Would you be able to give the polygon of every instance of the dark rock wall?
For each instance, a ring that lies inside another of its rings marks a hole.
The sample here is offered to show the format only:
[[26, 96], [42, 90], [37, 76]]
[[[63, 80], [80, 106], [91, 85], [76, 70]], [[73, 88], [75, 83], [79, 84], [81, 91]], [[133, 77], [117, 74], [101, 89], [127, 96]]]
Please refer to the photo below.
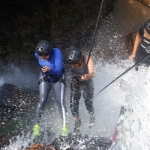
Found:
[[[32, 63], [32, 59], [28, 54], [33, 54], [35, 46], [38, 41], [42, 39], [46, 39], [51, 40], [52, 46], [56, 46], [62, 49], [64, 53], [66, 48], [70, 46], [79, 47], [79, 48], [84, 44], [90, 43], [91, 38], [90, 37], [93, 33], [98, 13], [100, 7], [101, 1], [97, 0], [51, 0], [36, 0], [31, 1], [25, 0], [1, 0], [0, 11], [0, 57], [0, 64], [14, 63], [17, 64], [24, 62], [28, 64]], [[105, 0], [105, 6], [103, 12], [103, 17], [107, 16], [113, 8], [115, 0]]]

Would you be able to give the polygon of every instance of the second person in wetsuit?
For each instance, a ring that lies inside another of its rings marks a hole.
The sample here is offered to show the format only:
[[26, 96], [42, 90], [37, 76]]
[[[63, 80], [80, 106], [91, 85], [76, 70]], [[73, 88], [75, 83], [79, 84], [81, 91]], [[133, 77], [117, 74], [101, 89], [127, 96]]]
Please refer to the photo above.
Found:
[[88, 56], [83, 55], [81, 51], [79, 50], [72, 50], [74, 51], [70, 51], [67, 57], [67, 63], [71, 65], [71, 77], [72, 75], [71, 84], [70, 102], [70, 106], [72, 114], [75, 118], [75, 126], [74, 130], [78, 129], [81, 124], [81, 120], [79, 116], [79, 102], [81, 95], [81, 90], [83, 90], [83, 94], [85, 105], [87, 110], [90, 115], [90, 126], [93, 126], [95, 121], [94, 111], [93, 102], [94, 86], [92, 78], [94, 77], [94, 65], [93, 60], [90, 56], [89, 61], [89, 62], [87, 66], [87, 69], [85, 69], [87, 63], [88, 57]]

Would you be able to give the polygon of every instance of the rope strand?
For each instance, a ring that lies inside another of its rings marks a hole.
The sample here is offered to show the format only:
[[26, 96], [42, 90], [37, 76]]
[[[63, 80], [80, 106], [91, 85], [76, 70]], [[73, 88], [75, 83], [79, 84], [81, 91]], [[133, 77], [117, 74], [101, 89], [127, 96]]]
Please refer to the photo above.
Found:
[[149, 55], [139, 62], [136, 63], [125, 71], [117, 77], [103, 88], [96, 94], [95, 95], [94, 97], [101, 93], [101, 92], [114, 82], [122, 76], [133, 68], [133, 67], [138, 66], [138, 64], [142, 63], [142, 62], [150, 57], [150, 53]]
[[94, 31], [94, 33], [91, 46], [90, 51], [89, 53], [87, 62], [85, 68], [84, 73], [85, 75], [85, 71], [86, 72], [89, 61], [93, 47], [95, 39], [98, 26], [99, 21], [101, 16], [104, 3], [105, 0], [102, 0], [102, 2], [100, 6], [99, 12], [96, 23]]

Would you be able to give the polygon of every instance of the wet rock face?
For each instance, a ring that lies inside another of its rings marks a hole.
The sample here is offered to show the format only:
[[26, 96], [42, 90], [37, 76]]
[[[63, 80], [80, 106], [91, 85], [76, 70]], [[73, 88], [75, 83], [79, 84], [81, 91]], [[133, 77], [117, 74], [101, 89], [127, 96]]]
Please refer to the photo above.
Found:
[[52, 145], [54, 145], [57, 149], [61, 150], [65, 149], [67, 150], [66, 146], [67, 144], [68, 150], [94, 150], [98, 149], [103, 150], [108, 150], [110, 147], [112, 143], [112, 141], [111, 140], [103, 137], [94, 137], [90, 138], [89, 136], [85, 135], [84, 136], [80, 134], [75, 134], [77, 135], [70, 134], [69, 136], [65, 138], [61, 137], [55, 138], [53, 142], [52, 141]]
[[150, 6], [150, 0], [138, 0], [141, 2], [149, 6]]
[[22, 112], [28, 112], [28, 114], [32, 114], [32, 113], [35, 109], [35, 107], [38, 101], [38, 93], [31, 92], [27, 91], [29, 92], [24, 91], [20, 88], [11, 84], [2, 84], [4, 85], [0, 86], [0, 110], [1, 108], [0, 117], [1, 123], [4, 122], [4, 123], [8, 122], [11, 117], [14, 116], [17, 111]]
[[27, 150], [34, 148], [33, 149], [36, 147], [36, 149], [40, 148], [41, 146], [44, 150], [44, 148], [48, 150], [50, 145], [54, 147], [58, 150], [98, 150], [96, 149], [103, 150], [108, 150], [110, 147], [112, 143], [111, 140], [103, 137], [94, 137], [90, 138], [90, 137], [86, 135], [82, 136], [81, 134], [72, 135], [74, 134], [69, 134], [69, 136], [64, 138], [64, 137], [59, 136], [61, 137], [55, 138], [52, 142], [47, 145], [44, 144], [44, 146], [39, 143], [38, 145], [37, 143], [32, 146], [32, 147], [24, 149]]
[[[24, 52], [25, 57], [29, 57], [25, 53], [29, 51], [32, 53], [34, 52], [35, 46], [39, 40], [44, 39], [49, 39], [51, 42], [51, 46], [56, 46], [62, 49], [65, 54], [65, 49], [71, 46], [71, 45], [75, 47], [81, 47], [85, 41], [89, 41], [88, 37], [93, 33], [93, 29], [95, 25], [101, 1], [95, 0], [82, 0], [84, 1], [76, 0], [46, 0], [42, 1], [38, 0], [28, 1], [23, 0], [19, 1], [5, 0], [1, 0], [1, 4], [0, 9], [1, 10], [0, 17], [1, 22], [0, 29], [0, 56], [1, 64], [10, 63], [17, 61], [17, 63], [20, 63], [22, 52]], [[113, 4], [111, 0], [105, 0], [105, 6], [103, 12], [103, 17], [107, 15], [112, 10], [114, 2]], [[19, 58], [13, 59], [17, 54]]]
[[0, 86], [0, 148], [7, 144], [9, 144], [9, 140], [12, 136], [17, 135], [21, 132], [19, 131], [26, 129], [26, 128], [30, 123], [31, 125], [31, 120], [37, 105], [38, 99], [38, 93], [33, 91], [26, 91], [21, 89], [21, 88], [11, 84], [4, 84]]

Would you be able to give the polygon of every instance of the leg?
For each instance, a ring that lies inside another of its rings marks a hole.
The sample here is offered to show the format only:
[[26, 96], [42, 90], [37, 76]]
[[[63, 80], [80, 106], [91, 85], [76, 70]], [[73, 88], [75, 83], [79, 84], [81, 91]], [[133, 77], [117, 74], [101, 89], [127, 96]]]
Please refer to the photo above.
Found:
[[[54, 89], [56, 97], [56, 99], [59, 111], [61, 117], [63, 122], [62, 135], [63, 136], [68, 136], [68, 132], [67, 123], [66, 115], [67, 111], [65, 103], [65, 83], [58, 81], [60, 82], [58, 82], [54, 84]], [[64, 78], [64, 74], [62, 78], [63, 80]]]
[[42, 112], [43, 111], [47, 101], [49, 93], [51, 89], [51, 84], [50, 83], [46, 81], [47, 82], [41, 82], [39, 86], [39, 94], [40, 98], [36, 111], [36, 124], [38, 122]]
[[93, 100], [94, 89], [93, 82], [92, 80], [87, 80], [89, 81], [85, 81], [85, 84], [83, 96], [85, 100], [84, 103], [85, 101], [85, 105], [87, 110], [90, 115], [90, 126], [89, 124], [90, 127], [94, 125], [95, 119], [94, 113]]
[[[65, 87], [64, 83], [60, 82], [58, 82], [54, 84], [54, 88], [56, 99], [56, 100], [58, 107], [60, 115], [63, 121], [63, 126], [66, 126], [67, 122], [66, 115], [67, 111], [65, 103]], [[62, 78], [64, 79], [64, 74]]]
[[87, 110], [89, 114], [94, 114], [93, 99], [94, 90], [93, 81], [91, 80], [87, 80], [89, 81], [85, 81], [85, 85], [84, 89], [83, 96], [85, 100], [85, 105]]
[[49, 82], [45, 81], [46, 82], [41, 82], [39, 85], [40, 100], [39, 101], [38, 105], [36, 109], [36, 113], [35, 118], [36, 123], [33, 128], [33, 134], [34, 136], [38, 136], [40, 135], [38, 123], [39, 121], [39, 119], [43, 110], [44, 110], [44, 107], [46, 104], [48, 97], [51, 87], [51, 84]]
[[78, 116], [79, 118], [79, 100], [81, 96], [80, 88], [79, 87], [75, 87], [73, 81], [71, 82], [71, 86], [70, 101], [70, 107], [72, 115], [77, 118]]
[[81, 119], [79, 117], [79, 100], [81, 96], [80, 87], [80, 85], [76, 83], [75, 82], [74, 84], [75, 80], [72, 80], [71, 85], [70, 101], [70, 107], [72, 115], [75, 117], [75, 129], [74, 127], [75, 132], [79, 130], [78, 129], [81, 125]]

